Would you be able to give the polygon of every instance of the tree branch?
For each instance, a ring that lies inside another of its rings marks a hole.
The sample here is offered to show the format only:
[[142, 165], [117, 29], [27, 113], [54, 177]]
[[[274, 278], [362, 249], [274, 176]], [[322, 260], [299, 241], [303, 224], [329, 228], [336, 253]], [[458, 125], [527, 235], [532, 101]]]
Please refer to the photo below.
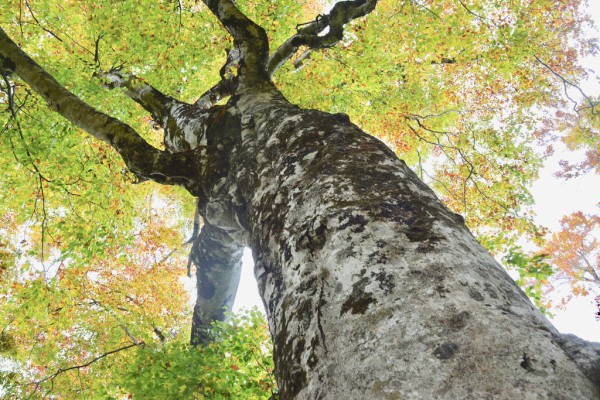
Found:
[[126, 335], [130, 338], [132, 342], [139, 345], [143, 345], [143, 341], [141, 341], [135, 338], [129, 330], [125, 324], [120, 324], [121, 328], [125, 331]]
[[[373, 11], [377, 4], [377, 0], [355, 0], [353, 1], [341, 1], [336, 3], [328, 15], [318, 15], [315, 21], [297, 26], [297, 33], [290, 38], [279, 47], [269, 60], [268, 65], [268, 70], [271, 75], [289, 59], [292, 57], [301, 46], [306, 46], [310, 48], [324, 48], [331, 47], [338, 43], [343, 37], [344, 25], [353, 20], [368, 14]], [[321, 35], [328, 27], [329, 31], [325, 34]]]
[[60, 368], [54, 373], [46, 377], [39, 381], [35, 382], [35, 388], [34, 393], [38, 390], [40, 385], [44, 382], [49, 380], [52, 381], [60, 374], [71, 370], [84, 368], [89, 366], [94, 363], [112, 354], [134, 347], [142, 345], [143, 347], [144, 343], [142, 342], [134, 342], [134, 343], [112, 350], [102, 354], [81, 365], [77, 365], [65, 368]]
[[99, 45], [103, 35], [99, 35], [95, 42], [94, 62], [98, 69], [98, 73], [93, 75], [104, 79], [106, 86], [110, 89], [125, 87], [126, 89], [125, 94], [140, 105], [149, 112], [154, 120], [164, 122], [170, 114], [170, 110], [173, 105], [177, 103], [185, 104], [171, 97], [164, 94], [135, 75], [122, 72], [122, 65], [117, 67], [113, 67], [107, 72], [102, 70], [100, 66], [99, 51]]
[[[599, 105], [600, 102], [595, 102], [588, 96], [587, 96], [579, 86], [570, 82], [561, 75], [552, 69], [548, 64], [544, 63], [541, 59], [534, 55], [534, 58], [543, 66], [547, 69], [555, 76], [561, 80], [563, 84], [565, 96], [574, 104], [573, 110], [578, 114], [580, 110], [588, 108], [591, 110], [591, 114], [594, 115], [596, 114], [595, 107]], [[568, 86], [572, 87], [578, 91], [584, 99], [588, 105], [587, 107], [577, 108], [579, 103], [570, 97], [567, 91]]]
[[177, 100], [164, 94], [152, 86], [146, 83], [134, 75], [121, 72], [120, 68], [112, 68], [107, 72], [101, 71], [99, 74], [100, 77], [106, 79], [107, 87], [111, 89], [123, 87], [126, 88], [125, 94], [140, 105], [151, 114], [154, 120], [163, 122], [169, 116], [171, 107], [176, 103], [182, 103]]
[[118, 151], [128, 168], [137, 175], [162, 183], [186, 186], [192, 182], [195, 176], [194, 163], [194, 156], [193, 152], [171, 153], [160, 151], [149, 144], [134, 130], [129, 126], [116, 119], [96, 110], [63, 87], [47, 72], [19, 48], [0, 27], [0, 60], [4, 69], [17, 74], [22, 79], [47, 102], [49, 107], [91, 135], [109, 144]]
[[224, 79], [220, 81], [215, 85], [203, 94], [194, 104], [196, 106], [202, 109], [208, 109], [213, 106], [217, 103], [222, 99], [228, 96], [232, 95], [237, 87], [238, 81], [237, 77], [232, 77], [228, 79]]
[[470, 9], [466, 6], [466, 5], [462, 0], [458, 0], [460, 4], [466, 11], [477, 19], [484, 25], [489, 29], [491, 30], [491, 29], [490, 25], [486, 23], [483, 17], [475, 13]]
[[239, 67], [241, 54], [237, 49], [227, 50], [227, 58], [226, 62], [220, 70], [221, 81], [207, 91], [195, 102], [195, 106], [199, 107], [203, 109], [207, 109], [215, 105], [219, 101], [225, 97], [232, 95], [235, 91], [238, 85], [238, 79], [234, 72], [235, 69]]
[[24, 3], [32, 18], [39, 27], [46, 32], [61, 42], [63, 42], [63, 40], [52, 31], [43, 26], [37, 18], [30, 5], [28, 1], [26, 0], [24, 2]]
[[234, 45], [240, 52], [240, 57], [239, 71], [240, 83], [251, 86], [261, 82], [268, 81], [268, 76], [266, 70], [266, 65], [268, 58], [268, 38], [264, 29], [249, 19], [240, 11], [232, 0], [202, 0], [234, 38]]

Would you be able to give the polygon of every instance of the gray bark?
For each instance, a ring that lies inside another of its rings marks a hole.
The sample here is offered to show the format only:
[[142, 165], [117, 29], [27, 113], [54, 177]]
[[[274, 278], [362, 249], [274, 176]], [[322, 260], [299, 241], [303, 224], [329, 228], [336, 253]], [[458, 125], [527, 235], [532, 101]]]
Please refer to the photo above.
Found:
[[[589, 354], [563, 350], [564, 339], [538, 311], [506, 273], [469, 233], [461, 217], [449, 211], [401, 160], [380, 141], [362, 132], [343, 115], [333, 115], [292, 107], [276, 93], [241, 97], [228, 111], [230, 118], [241, 118], [241, 142], [234, 146], [226, 184], [236, 200], [232, 204], [237, 216], [227, 220], [246, 221], [238, 239], [252, 248], [259, 287], [267, 312], [274, 345], [276, 372], [283, 398], [316, 399], [364, 398], [509, 399], [592, 399], [600, 397], [597, 384], [598, 356], [597, 347], [585, 347]], [[222, 225], [234, 230], [225, 220]]]
[[192, 320], [191, 343], [196, 345], [205, 344], [210, 341], [210, 329], [212, 321], [221, 321], [225, 319], [225, 309], [231, 310], [239, 284], [241, 269], [241, 259], [243, 251], [243, 246], [231, 239], [230, 235], [224, 230], [205, 223], [198, 239], [194, 242], [191, 257], [196, 266], [197, 290], [197, 299]]

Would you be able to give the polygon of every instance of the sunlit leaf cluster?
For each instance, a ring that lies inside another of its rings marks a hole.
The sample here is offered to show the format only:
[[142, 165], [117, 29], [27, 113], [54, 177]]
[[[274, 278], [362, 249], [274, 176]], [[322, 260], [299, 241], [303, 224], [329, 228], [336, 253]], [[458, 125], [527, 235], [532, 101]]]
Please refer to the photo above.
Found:
[[270, 399], [277, 391], [273, 375], [273, 365], [269, 342], [269, 335], [263, 315], [256, 310], [234, 316], [226, 323], [214, 323], [213, 333], [214, 341], [205, 348], [195, 348], [186, 343], [178, 342], [168, 343], [163, 346], [138, 348], [132, 363], [117, 380], [123, 391], [132, 394], [134, 398], [247, 399]]

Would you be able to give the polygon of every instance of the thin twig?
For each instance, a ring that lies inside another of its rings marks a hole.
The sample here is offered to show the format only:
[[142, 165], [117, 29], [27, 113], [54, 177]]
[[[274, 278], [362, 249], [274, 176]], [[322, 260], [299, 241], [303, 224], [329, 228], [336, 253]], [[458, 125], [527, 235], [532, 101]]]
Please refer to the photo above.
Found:
[[53, 32], [46, 28], [42, 26], [40, 22], [35, 15], [29, 4], [28, 0], [25, 0], [25, 4], [30, 14], [33, 19], [41, 29], [48, 33], [61, 42], [63, 42], [64, 41]]
[[[558, 73], [547, 64], [542, 61], [541, 59], [534, 55], [534, 57], [537, 61], [551, 72], [551, 73], [562, 81], [564, 87], [565, 95], [574, 105], [573, 110], [578, 114], [583, 109], [590, 108], [592, 115], [596, 115], [595, 108], [600, 102], [596, 102], [592, 101], [590, 97], [586, 95], [583, 91], [578, 85], [574, 84], [568, 80]], [[577, 105], [580, 104], [569, 96], [567, 90], [567, 86], [570, 86], [576, 89], [582, 96], [590, 106], [577, 109]]]
[[54, 373], [46, 377], [39, 381], [35, 382], [35, 388], [29, 397], [30, 398], [38, 391], [41, 384], [46, 381], [50, 380], [53, 388], [54, 379], [59, 375], [65, 372], [76, 369], [78, 370], [89, 366], [94, 363], [108, 356], [130, 348], [138, 346], [143, 345], [143, 342], [136, 342], [107, 352], [102, 354], [83, 364], [69, 367], [65, 368], [60, 368]]

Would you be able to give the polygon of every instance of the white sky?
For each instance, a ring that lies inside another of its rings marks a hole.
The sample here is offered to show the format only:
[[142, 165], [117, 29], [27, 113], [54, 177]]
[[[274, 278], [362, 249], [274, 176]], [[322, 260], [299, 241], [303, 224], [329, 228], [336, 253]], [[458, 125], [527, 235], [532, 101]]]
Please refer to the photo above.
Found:
[[[537, 222], [553, 230], [558, 230], [560, 219], [565, 215], [578, 210], [590, 213], [597, 212], [595, 209], [600, 201], [600, 177], [592, 174], [567, 181], [555, 178], [552, 174], [558, 170], [558, 161], [567, 156], [557, 151], [555, 155], [547, 160], [545, 168], [541, 172], [541, 178], [532, 186], [532, 192], [536, 200]], [[574, 298], [563, 310], [552, 310], [556, 317], [550, 321], [562, 332], [573, 333], [585, 339], [600, 342], [600, 321], [594, 320], [595, 309], [593, 298]], [[262, 301], [259, 296], [253, 272], [253, 265], [251, 253], [248, 249], [244, 255], [241, 281], [233, 310], [238, 311], [243, 308], [248, 308], [256, 306], [263, 310]], [[582, 88], [586, 94], [591, 95], [597, 94], [600, 90], [600, 83], [595, 80], [586, 83]], [[593, 3], [588, 7], [598, 26], [600, 26], [600, 2], [596, 0], [589, 0]], [[585, 59], [586, 66], [591, 69], [600, 73], [600, 56]]]
[[[578, 210], [589, 213], [599, 213], [598, 205], [600, 201], [600, 177], [594, 174], [590, 174], [567, 181], [553, 177], [553, 173], [559, 170], [558, 160], [570, 157], [566, 154], [557, 152], [554, 156], [548, 159], [539, 179], [532, 187], [532, 193], [536, 201], [537, 222], [553, 230], [558, 230], [560, 219], [564, 216]], [[550, 321], [562, 332], [575, 334], [585, 339], [600, 342], [600, 322], [593, 317], [596, 311], [593, 295], [586, 298], [576, 298], [570, 301], [564, 310], [553, 310], [556, 317]], [[588, 95], [597, 95], [600, 91], [600, 83], [596, 77], [582, 85], [583, 91]], [[596, 0], [589, 0], [588, 9], [596, 23], [597, 27], [600, 27], [600, 2]], [[600, 55], [584, 59], [584, 65], [600, 75]], [[590, 34], [598, 38], [600, 33], [597, 31]], [[559, 292], [557, 298], [562, 297]]]

